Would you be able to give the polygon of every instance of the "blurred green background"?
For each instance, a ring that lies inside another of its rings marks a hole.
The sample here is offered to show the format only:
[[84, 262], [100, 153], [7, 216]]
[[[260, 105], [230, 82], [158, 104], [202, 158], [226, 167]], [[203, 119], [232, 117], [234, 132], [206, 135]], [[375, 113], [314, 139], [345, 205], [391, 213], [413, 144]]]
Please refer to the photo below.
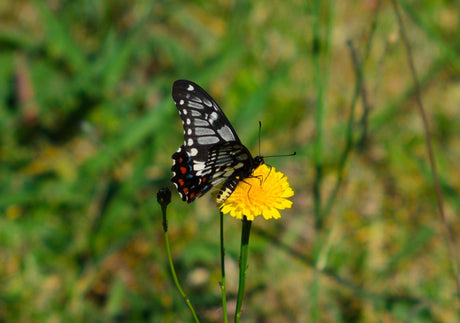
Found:
[[[0, 1], [0, 322], [190, 322], [192, 318], [170, 279], [156, 194], [160, 187], [169, 186], [171, 157], [183, 140], [181, 122], [171, 97], [172, 81], [181, 78], [190, 79], [205, 88], [222, 107], [244, 143], [256, 155], [258, 151], [258, 120], [262, 122], [261, 154], [265, 155], [298, 152], [296, 157], [267, 159], [268, 163], [287, 175], [295, 192], [293, 209], [283, 211], [278, 221], [255, 220], [251, 239], [243, 322], [454, 322], [460, 320], [458, 296], [444, 229], [438, 212], [425, 143], [425, 138], [406, 55], [391, 2], [380, 1], [98, 1], [78, 0], [20, 1]], [[456, 237], [459, 232], [460, 96], [460, 10], [458, 1], [403, 1], [400, 5], [422, 89], [443, 190], [447, 222]], [[222, 322], [220, 303], [219, 217], [215, 203], [208, 195], [187, 206], [173, 189], [173, 200], [168, 210], [171, 247], [179, 278], [203, 322]], [[240, 222], [226, 216], [227, 280], [230, 312], [234, 310], [240, 233]], [[362, 88], [357, 85], [361, 71]]]

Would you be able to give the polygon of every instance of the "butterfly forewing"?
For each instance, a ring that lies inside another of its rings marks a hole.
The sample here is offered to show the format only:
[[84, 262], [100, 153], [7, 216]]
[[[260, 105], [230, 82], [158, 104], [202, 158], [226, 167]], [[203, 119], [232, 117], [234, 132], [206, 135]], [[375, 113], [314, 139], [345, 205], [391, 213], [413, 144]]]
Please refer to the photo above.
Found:
[[172, 95], [183, 123], [184, 131], [184, 148], [194, 160], [205, 162], [208, 157], [209, 150], [216, 144], [232, 141], [240, 141], [235, 131], [226, 117], [215, 101], [200, 87], [191, 81], [179, 80], [174, 83]]
[[[174, 175], [171, 181], [175, 184], [182, 199], [190, 203], [196, 198], [201, 196], [215, 186], [225, 181], [230, 181], [234, 184], [236, 178], [244, 178], [250, 175], [255, 165], [252, 157], [246, 147], [242, 145], [235, 131], [226, 117], [215, 101], [200, 87], [195, 83], [184, 80], [179, 80], [174, 83], [172, 95], [182, 120], [184, 131], [184, 143], [172, 157], [173, 161], [172, 171]], [[236, 185], [231, 184], [232, 191]]]

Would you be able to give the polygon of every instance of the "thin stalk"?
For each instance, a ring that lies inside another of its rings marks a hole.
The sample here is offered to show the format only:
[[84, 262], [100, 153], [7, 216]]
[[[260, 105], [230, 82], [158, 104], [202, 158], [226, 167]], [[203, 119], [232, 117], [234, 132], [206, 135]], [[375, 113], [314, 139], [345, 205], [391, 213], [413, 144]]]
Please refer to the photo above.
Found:
[[237, 301], [235, 313], [235, 317], [234, 321], [235, 323], [239, 322], [244, 294], [245, 283], [246, 279], [247, 260], [248, 252], [248, 246], [251, 227], [252, 221], [247, 220], [247, 218], [243, 216], [242, 225], [242, 231], [240, 252], [239, 275], [239, 283]]
[[[315, 100], [316, 110], [316, 118], [315, 122], [316, 128], [316, 133], [314, 145], [314, 152], [315, 178], [313, 186], [314, 202], [315, 226], [318, 230], [322, 228], [324, 221], [324, 213], [322, 209], [321, 185], [323, 177], [323, 121], [326, 107], [325, 98], [325, 94], [327, 90], [329, 78], [329, 61], [330, 57], [329, 52], [333, 6], [332, 1], [330, 0], [326, 2], [318, 0], [313, 2], [313, 16], [312, 31], [313, 35], [312, 46], [313, 72], [314, 80], [316, 87], [316, 96]], [[324, 19], [324, 24], [322, 24], [322, 10], [327, 11], [327, 15]], [[324, 37], [321, 33], [321, 27], [324, 27]]]
[[[315, 122], [316, 128], [316, 132], [313, 155], [315, 171], [315, 176], [313, 186], [315, 223], [315, 229], [317, 233], [315, 237], [314, 254], [318, 255], [322, 246], [321, 238], [325, 219], [322, 204], [322, 196], [321, 187], [323, 179], [323, 149], [324, 145], [323, 132], [324, 125], [323, 121], [326, 109], [325, 94], [327, 93], [327, 89], [329, 78], [329, 61], [330, 57], [329, 52], [333, 5], [331, 0], [326, 2], [318, 0], [314, 0], [312, 6], [312, 14], [313, 18], [312, 29], [313, 36], [312, 45], [313, 74], [316, 87], [316, 96], [315, 100], [316, 118]], [[320, 291], [320, 282], [315, 280], [311, 295], [310, 317], [312, 322], [317, 322], [319, 311], [318, 302]], [[324, 35], [320, 32], [324, 29]], [[317, 255], [314, 261], [318, 261]]]
[[312, 49], [314, 83], [316, 86], [316, 113], [315, 117], [316, 133], [314, 145], [314, 152], [315, 178], [313, 186], [314, 202], [315, 226], [317, 229], [321, 227], [322, 218], [321, 213], [321, 192], [320, 188], [322, 179], [322, 156], [323, 138], [322, 131], [323, 133], [324, 97], [324, 87], [322, 78], [320, 57], [321, 49], [321, 41], [319, 24], [320, 18], [320, 5], [321, 1], [314, 1], [313, 6], [313, 15], [314, 17], [312, 27], [313, 34]]
[[163, 219], [163, 229], [164, 233], [166, 250], [169, 264], [172, 276], [175, 284], [181, 295], [185, 301], [191, 313], [194, 318], [195, 322], [200, 322], [191, 303], [189, 299], [181, 287], [176, 274], [170, 250], [168, 231], [167, 214], [166, 210], [168, 205], [170, 201], [170, 193], [169, 189], [160, 189], [157, 195], [157, 200], [161, 206]]
[[450, 254], [453, 271], [457, 289], [457, 296], [460, 300], [460, 286], [459, 267], [460, 267], [457, 248], [454, 235], [450, 229], [449, 224], [446, 218], [444, 210], [443, 194], [442, 193], [434, 154], [432, 145], [431, 136], [429, 129], [428, 119], [426, 115], [421, 95], [421, 89], [420, 85], [413, 61], [413, 56], [407, 35], [396, 0], [391, 1], [399, 27], [401, 37], [406, 50], [408, 62], [414, 84], [415, 92], [415, 96], [419, 113], [421, 117], [424, 131], [428, 156], [433, 178], [433, 182], [438, 205], [439, 212], [446, 235], [448, 250]]
[[220, 242], [221, 260], [221, 282], [220, 284], [222, 296], [222, 307], [223, 313], [224, 323], [228, 322], [227, 308], [226, 297], [226, 293], [225, 272], [225, 259], [224, 238], [224, 233], [223, 226], [224, 228], [223, 219], [223, 214], [224, 213], [220, 212], [220, 236], [221, 244]]
[[172, 259], [169, 244], [168, 234], [166, 230], [165, 235], [165, 242], [169, 265], [174, 282], [181, 295], [185, 301], [194, 318], [195, 322], [200, 322], [191, 303], [189, 299], [181, 287], [177, 277]]
[[[374, 15], [368, 43], [362, 61], [359, 60], [356, 52], [351, 41], [347, 42], [355, 68], [356, 80], [355, 87], [350, 107], [350, 114], [347, 122], [346, 133], [345, 146], [340, 157], [337, 173], [337, 179], [333, 189], [325, 204], [322, 214], [325, 219], [328, 216], [333, 206], [338, 195], [339, 190], [342, 184], [346, 164], [349, 156], [355, 145], [355, 142], [353, 138], [353, 130], [355, 109], [360, 95], [361, 94], [364, 101], [363, 88], [363, 72], [364, 66], [369, 56], [371, 48], [371, 45], [375, 31], [377, 18], [380, 11], [381, 0], [380, 0]], [[369, 109], [366, 109], [365, 114], [369, 113]], [[368, 108], [368, 105], [363, 103], [363, 106]], [[364, 121], [367, 115], [362, 117]], [[365, 135], [365, 131], [363, 135], [362, 141]]]

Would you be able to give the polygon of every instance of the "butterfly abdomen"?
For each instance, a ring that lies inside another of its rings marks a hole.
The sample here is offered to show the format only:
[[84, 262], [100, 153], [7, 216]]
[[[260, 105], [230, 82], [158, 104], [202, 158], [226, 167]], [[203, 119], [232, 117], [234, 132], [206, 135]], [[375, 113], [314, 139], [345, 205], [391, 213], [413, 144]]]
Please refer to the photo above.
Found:
[[236, 176], [228, 179], [222, 186], [217, 195], [216, 200], [218, 204], [222, 203], [233, 193], [236, 188], [236, 187], [240, 181], [240, 177]]
[[263, 157], [257, 155], [255, 159], [251, 159], [251, 166], [247, 168], [244, 168], [238, 171], [234, 171], [232, 175], [226, 180], [220, 189], [217, 195], [216, 200], [218, 204], [223, 203], [235, 190], [240, 181], [244, 181], [244, 179], [250, 177], [253, 171], [259, 166], [264, 163]]

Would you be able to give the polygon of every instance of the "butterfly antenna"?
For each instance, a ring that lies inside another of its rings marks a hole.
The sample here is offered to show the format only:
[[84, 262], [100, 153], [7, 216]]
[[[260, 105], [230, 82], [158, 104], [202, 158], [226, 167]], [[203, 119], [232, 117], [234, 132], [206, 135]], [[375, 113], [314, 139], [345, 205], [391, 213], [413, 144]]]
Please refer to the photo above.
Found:
[[[294, 153], [288, 154], [273, 155], [267, 156], [263, 156], [263, 158], [278, 157], [282, 157], [295, 156], [296, 154], [296, 152], [292, 152]], [[261, 156], [261, 121], [259, 121], [259, 156]]]
[[296, 152], [292, 152], [294, 153], [286, 154], [272, 155], [268, 156], [264, 156], [264, 158], [277, 157], [282, 157], [295, 156], [296, 154]]
[[261, 154], [261, 121], [259, 121], [259, 157]]

